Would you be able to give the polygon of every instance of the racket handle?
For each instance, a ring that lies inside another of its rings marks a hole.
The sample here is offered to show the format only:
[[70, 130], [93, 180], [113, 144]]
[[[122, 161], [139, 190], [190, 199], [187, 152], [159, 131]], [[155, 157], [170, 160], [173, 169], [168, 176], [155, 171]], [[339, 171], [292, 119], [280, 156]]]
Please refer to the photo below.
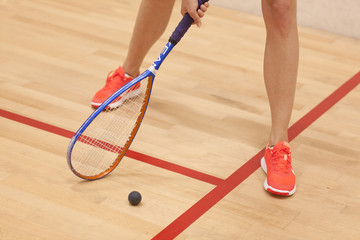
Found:
[[[185, 34], [190, 27], [194, 21], [188, 13], [186, 13], [174, 31], [171, 36], [169, 40], [173, 45], [176, 45], [181, 39]], [[210, 1], [208, 0], [198, 0], [199, 6], [198, 4], [198, 8], [199, 10], [200, 6], [206, 2]]]

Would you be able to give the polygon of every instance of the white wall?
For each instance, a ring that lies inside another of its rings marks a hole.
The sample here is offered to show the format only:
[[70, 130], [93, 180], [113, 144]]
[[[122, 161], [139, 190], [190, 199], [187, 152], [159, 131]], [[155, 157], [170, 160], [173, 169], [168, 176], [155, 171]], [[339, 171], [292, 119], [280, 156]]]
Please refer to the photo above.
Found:
[[[360, 0], [298, 0], [298, 25], [304, 26], [318, 29], [360, 39]], [[258, 15], [261, 15], [261, 0], [211, 0], [211, 4], [238, 10]]]

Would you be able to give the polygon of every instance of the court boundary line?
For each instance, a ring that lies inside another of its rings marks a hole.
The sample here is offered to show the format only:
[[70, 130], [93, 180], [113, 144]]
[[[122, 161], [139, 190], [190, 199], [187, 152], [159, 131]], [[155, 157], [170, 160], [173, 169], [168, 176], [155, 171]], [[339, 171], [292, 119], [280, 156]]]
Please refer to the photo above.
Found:
[[[134, 151], [129, 149], [125, 156], [160, 168], [168, 170], [172, 172], [176, 173], [213, 185], [218, 185], [225, 180], [217, 177], [182, 166], [153, 157], [140, 153]], [[41, 130], [71, 139], [74, 135], [76, 133], [53, 125], [49, 124], [27, 117], [17, 114], [0, 108], [0, 116]]]
[[[220, 184], [218, 185], [192, 206], [160, 232], [152, 238], [152, 240], [173, 239], [179, 235], [204, 214], [214, 206], [260, 167], [260, 162], [264, 149], [263, 149], [244, 164]], [[291, 141], [314, 122], [318, 119], [332, 107], [349, 93], [358, 85], [360, 84], [360, 72], [359, 72], [348, 80], [306, 114], [291, 126], [288, 130], [289, 138], [289, 142]]]

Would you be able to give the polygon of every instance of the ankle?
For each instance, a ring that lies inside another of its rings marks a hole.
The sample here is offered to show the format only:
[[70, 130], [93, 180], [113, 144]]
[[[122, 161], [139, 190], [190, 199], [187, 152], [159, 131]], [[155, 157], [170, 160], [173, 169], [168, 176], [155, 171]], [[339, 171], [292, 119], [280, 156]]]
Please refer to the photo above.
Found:
[[277, 144], [278, 143], [283, 141], [284, 142], [288, 142], [288, 138], [287, 134], [286, 136], [276, 136], [270, 135], [269, 140], [268, 139], [269, 146], [272, 146]]
[[130, 67], [125, 64], [122, 67], [125, 73], [125, 74], [129, 75], [129, 76], [134, 78], [135, 77], [138, 75], [139, 75], [139, 70], [138, 68], [134, 68]]

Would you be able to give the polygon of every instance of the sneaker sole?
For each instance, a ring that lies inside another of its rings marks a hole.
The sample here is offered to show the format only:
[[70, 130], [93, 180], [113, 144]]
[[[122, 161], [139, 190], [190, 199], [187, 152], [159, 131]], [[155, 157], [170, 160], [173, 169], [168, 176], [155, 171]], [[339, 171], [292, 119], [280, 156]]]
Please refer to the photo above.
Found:
[[[141, 91], [140, 87], [139, 89], [133, 90], [124, 95], [120, 100], [109, 104], [106, 108], [107, 109], [113, 109], [118, 107], [124, 103], [127, 99], [130, 99], [135, 97], [139, 95], [140, 95]], [[96, 108], [100, 106], [103, 103], [99, 103], [91, 102], [91, 105]]]
[[[279, 195], [288, 196], [289, 196], [295, 193], [296, 189], [296, 184], [293, 189], [289, 191], [285, 190], [281, 190], [271, 187], [267, 182], [267, 177], [264, 182], [264, 186], [265, 190], [271, 193]], [[267, 173], [267, 168], [266, 164], [265, 159], [266, 158], [262, 157], [261, 162], [261, 166], [264, 172]]]

